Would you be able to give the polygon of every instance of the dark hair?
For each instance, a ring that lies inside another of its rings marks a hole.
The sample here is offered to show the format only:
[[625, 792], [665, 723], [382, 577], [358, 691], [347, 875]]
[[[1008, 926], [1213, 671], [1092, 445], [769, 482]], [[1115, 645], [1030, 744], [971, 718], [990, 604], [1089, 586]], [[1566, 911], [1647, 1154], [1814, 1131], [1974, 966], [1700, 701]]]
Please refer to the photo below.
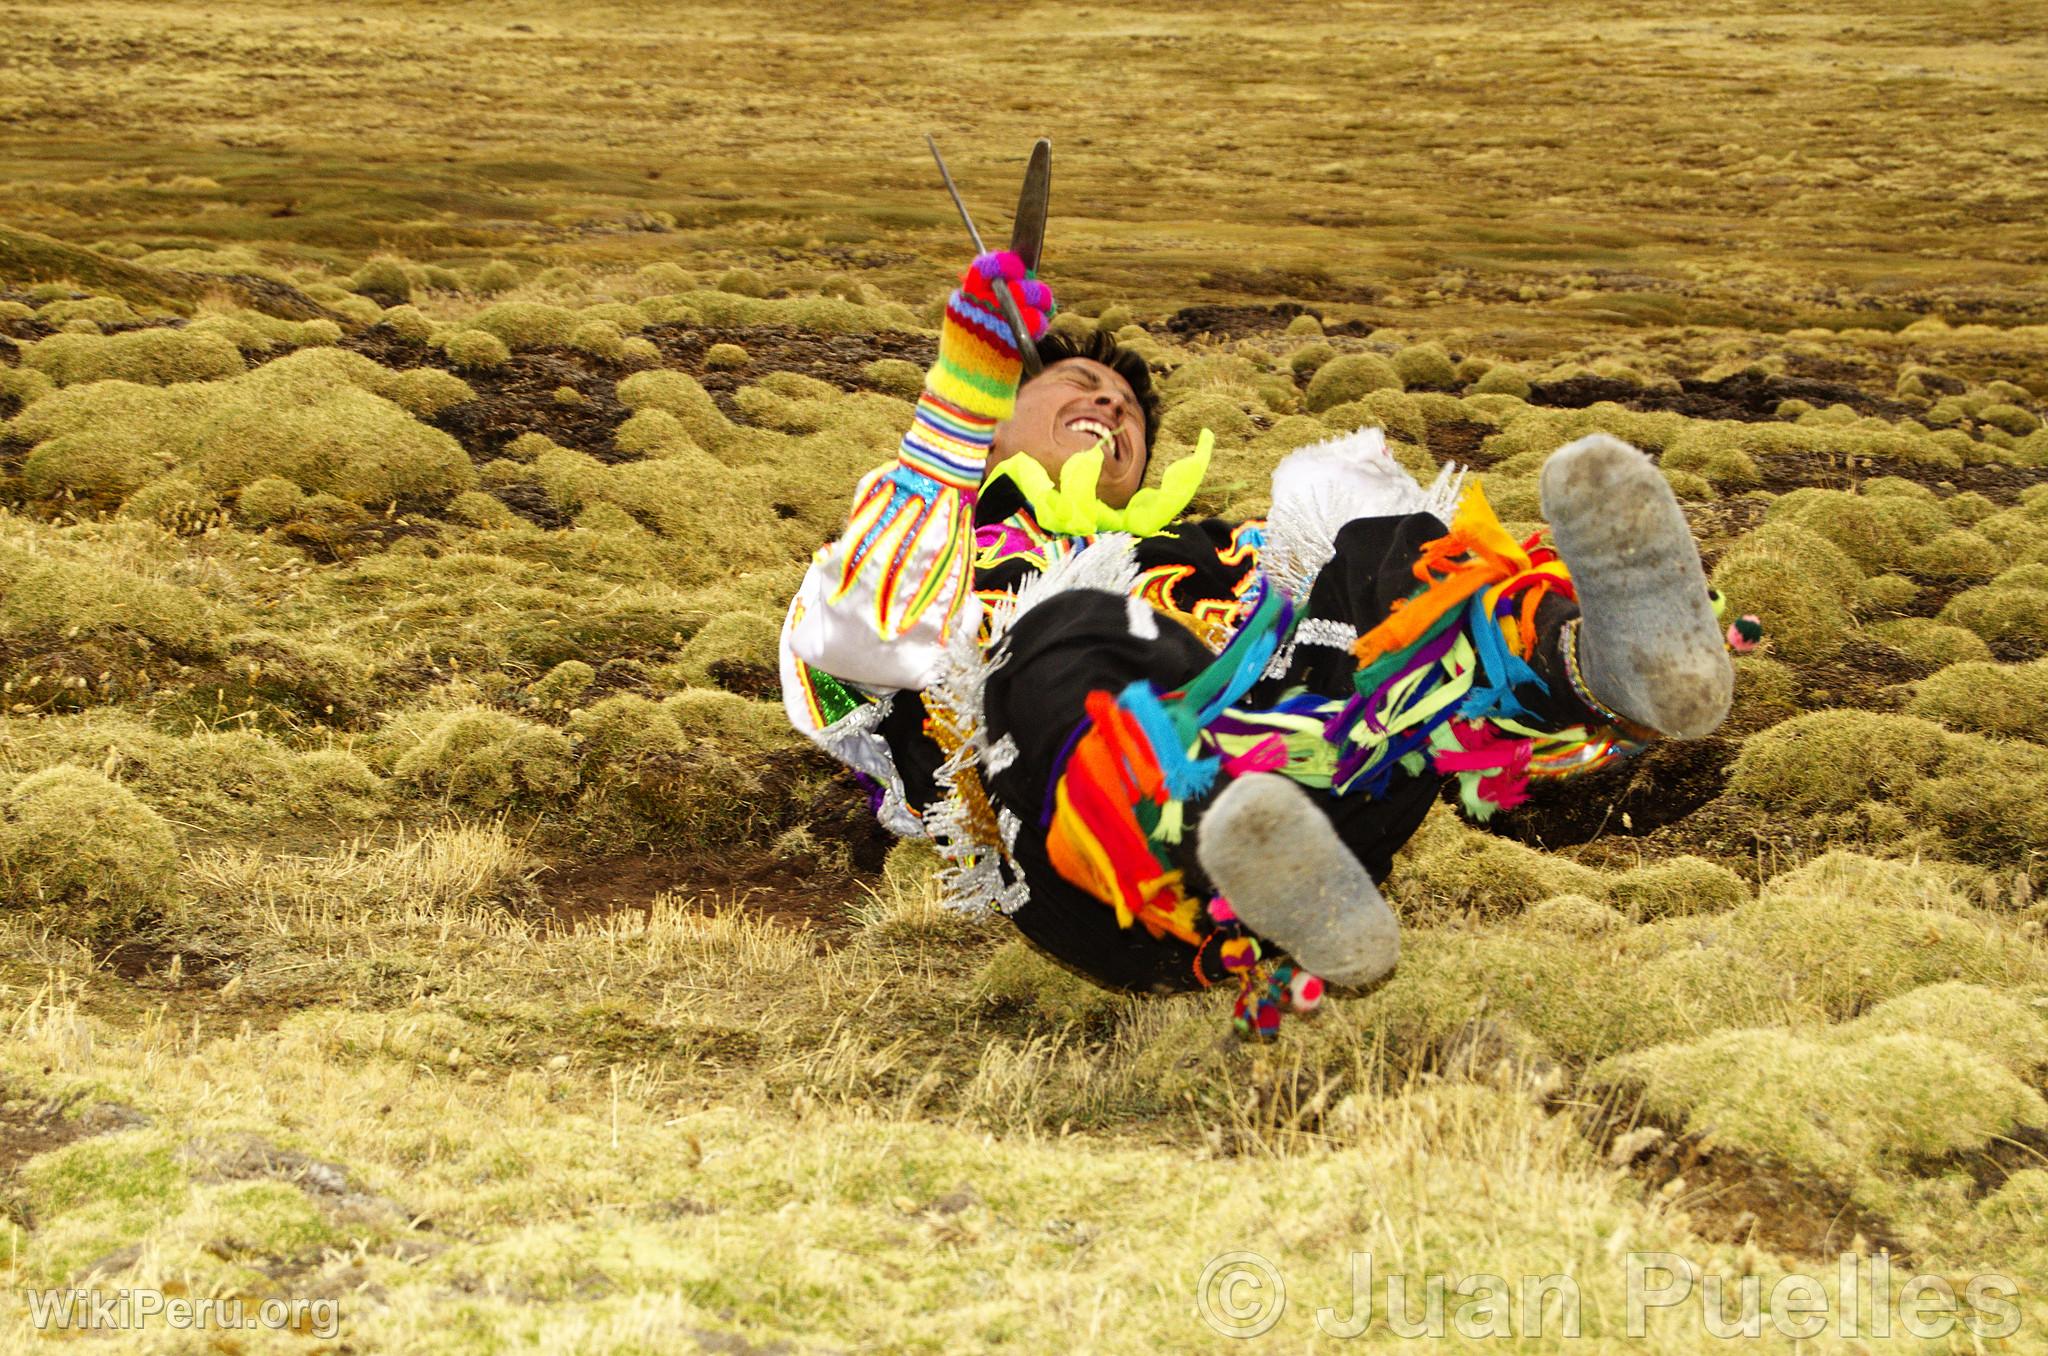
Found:
[[1153, 388], [1149, 366], [1138, 353], [1118, 345], [1108, 333], [1092, 329], [1080, 335], [1071, 331], [1049, 332], [1036, 341], [1036, 348], [1045, 368], [1069, 358], [1089, 359], [1111, 369], [1126, 381], [1137, 398], [1143, 417], [1147, 466], [1156, 437], [1161, 413], [1161, 400], [1158, 392]]

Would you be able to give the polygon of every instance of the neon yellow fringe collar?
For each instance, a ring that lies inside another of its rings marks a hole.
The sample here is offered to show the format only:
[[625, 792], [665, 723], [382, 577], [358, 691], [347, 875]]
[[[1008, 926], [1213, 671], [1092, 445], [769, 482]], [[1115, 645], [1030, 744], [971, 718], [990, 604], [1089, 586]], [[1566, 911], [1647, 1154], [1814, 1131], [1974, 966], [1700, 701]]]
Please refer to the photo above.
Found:
[[1098, 498], [1097, 487], [1104, 463], [1102, 444], [1065, 461], [1057, 487], [1043, 465], [1029, 455], [1012, 455], [989, 472], [988, 483], [1007, 476], [1025, 496], [1040, 526], [1060, 535], [1093, 535], [1105, 532], [1126, 532], [1140, 537], [1159, 535], [1185, 511], [1206, 474], [1214, 444], [1213, 432], [1203, 429], [1193, 452], [1164, 469], [1158, 487], [1140, 489], [1127, 506], [1115, 509]]

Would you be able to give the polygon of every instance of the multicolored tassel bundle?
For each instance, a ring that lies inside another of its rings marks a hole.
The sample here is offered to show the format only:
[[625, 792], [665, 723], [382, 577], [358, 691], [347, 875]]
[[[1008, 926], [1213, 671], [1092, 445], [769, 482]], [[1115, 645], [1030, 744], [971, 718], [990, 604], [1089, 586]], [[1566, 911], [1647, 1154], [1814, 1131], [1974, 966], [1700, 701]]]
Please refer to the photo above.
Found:
[[1050, 860], [1063, 877], [1116, 908], [1119, 926], [1145, 925], [1154, 937], [1169, 933], [1196, 946], [1201, 943], [1196, 904], [1182, 890], [1182, 873], [1161, 863], [1152, 844], [1179, 842], [1185, 802], [1210, 792], [1223, 765], [1218, 755], [1200, 753], [1205, 728], [1258, 680], [1291, 621], [1292, 605], [1281, 590], [1266, 588], [1254, 601], [1249, 619], [1222, 652], [1184, 688], [1162, 695], [1140, 680], [1116, 695], [1095, 691], [1085, 701], [1090, 722], [1075, 742], [1054, 788], [1046, 842]]
[[1152, 848], [1150, 835], [1137, 816], [1144, 806], [1156, 829], [1170, 801], [1164, 772], [1144, 729], [1106, 693], [1095, 692], [1086, 699], [1090, 724], [1077, 740], [1053, 789], [1053, 808], [1046, 841], [1049, 860], [1062, 877], [1113, 907], [1122, 928], [1141, 922], [1155, 938], [1168, 933], [1194, 946], [1201, 943], [1195, 903], [1182, 890], [1182, 873], [1161, 863]]
[[1265, 957], [1259, 940], [1247, 934], [1227, 900], [1220, 895], [1209, 902], [1208, 911], [1214, 927], [1211, 941], [1217, 944], [1225, 972], [1239, 976], [1240, 986], [1233, 1008], [1233, 1027], [1243, 1036], [1262, 1039], [1276, 1037], [1283, 1012], [1308, 1013], [1320, 1004], [1324, 991], [1323, 980], [1288, 961], [1275, 961]]
[[1534, 587], [1533, 595], [1525, 599], [1519, 619], [1502, 612], [1500, 626], [1514, 652], [1526, 657], [1534, 643], [1534, 613], [1544, 591], [1559, 586], [1570, 597], [1569, 575], [1553, 550], [1537, 547], [1537, 534], [1519, 544], [1509, 536], [1488, 503], [1477, 479], [1467, 484], [1448, 533], [1424, 545], [1412, 570], [1424, 589], [1392, 606], [1386, 619], [1360, 637], [1353, 647], [1363, 670], [1388, 653], [1410, 649], [1427, 634], [1434, 634], [1462, 603], [1483, 591], [1487, 601], [1480, 615], [1493, 616], [1500, 598]]

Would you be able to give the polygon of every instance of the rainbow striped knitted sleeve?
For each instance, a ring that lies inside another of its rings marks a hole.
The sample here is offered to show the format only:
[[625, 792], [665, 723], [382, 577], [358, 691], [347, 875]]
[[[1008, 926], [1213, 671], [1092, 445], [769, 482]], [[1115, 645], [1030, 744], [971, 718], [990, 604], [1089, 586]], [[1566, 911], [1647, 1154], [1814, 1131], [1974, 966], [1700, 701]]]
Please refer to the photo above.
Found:
[[807, 664], [840, 678], [877, 688], [921, 688], [964, 610], [977, 606], [971, 590], [973, 509], [996, 427], [1012, 413], [1022, 364], [993, 288], [1011, 286], [1031, 336], [1042, 334], [1053, 303], [1046, 285], [1028, 277], [1014, 253], [979, 256], [949, 299], [935, 360], [895, 461], [862, 479], [843, 535], [815, 556], [784, 633], [784, 645]]
[[1012, 413], [1021, 370], [1019, 353], [993, 288], [999, 283], [1015, 288], [1020, 311], [1034, 339], [1042, 334], [1052, 298], [1044, 284], [1027, 277], [1016, 255], [998, 252], [978, 257], [949, 299], [941, 330], [938, 358], [929, 370], [914, 424], [903, 440], [898, 460], [904, 467], [923, 473], [941, 485], [972, 495], [978, 486], [996, 425]]

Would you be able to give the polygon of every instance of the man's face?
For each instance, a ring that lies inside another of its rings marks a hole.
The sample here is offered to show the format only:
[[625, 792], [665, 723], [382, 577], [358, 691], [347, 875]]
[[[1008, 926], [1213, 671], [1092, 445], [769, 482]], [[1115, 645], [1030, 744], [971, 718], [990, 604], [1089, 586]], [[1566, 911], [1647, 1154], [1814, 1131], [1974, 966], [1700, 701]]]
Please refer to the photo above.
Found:
[[989, 466], [1019, 452], [1035, 459], [1057, 480], [1066, 461], [1109, 436], [1097, 493], [1105, 505], [1125, 507], [1143, 483], [1146, 459], [1144, 415], [1130, 384], [1106, 365], [1084, 358], [1067, 358], [1053, 364], [1020, 388], [1012, 417], [997, 426]]

